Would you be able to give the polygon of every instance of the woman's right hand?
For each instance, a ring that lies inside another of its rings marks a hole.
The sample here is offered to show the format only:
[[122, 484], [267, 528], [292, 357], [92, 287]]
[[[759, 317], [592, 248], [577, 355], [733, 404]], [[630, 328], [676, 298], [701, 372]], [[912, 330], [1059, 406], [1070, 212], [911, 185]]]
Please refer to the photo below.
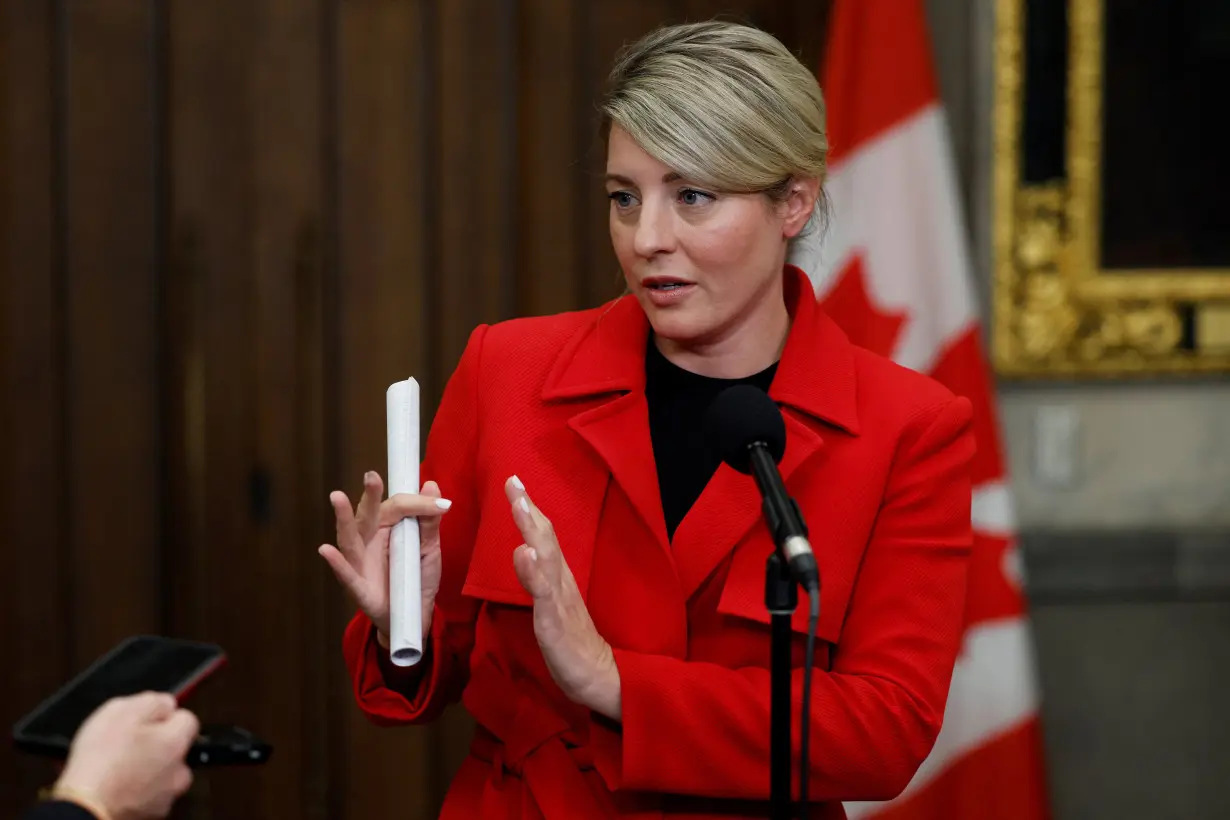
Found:
[[421, 494], [398, 494], [382, 502], [383, 484], [380, 475], [369, 471], [364, 478], [364, 493], [354, 510], [344, 492], [334, 491], [329, 496], [337, 522], [337, 546], [325, 544], [317, 550], [329, 565], [356, 607], [365, 613], [377, 628], [381, 642], [387, 644], [390, 630], [389, 579], [389, 562], [388, 553], [392, 526], [404, 518], [418, 517], [420, 533], [420, 569], [424, 635], [430, 630], [434, 602], [440, 586], [441, 564], [439, 520], [452, 503], [442, 498], [435, 482], [424, 482]]

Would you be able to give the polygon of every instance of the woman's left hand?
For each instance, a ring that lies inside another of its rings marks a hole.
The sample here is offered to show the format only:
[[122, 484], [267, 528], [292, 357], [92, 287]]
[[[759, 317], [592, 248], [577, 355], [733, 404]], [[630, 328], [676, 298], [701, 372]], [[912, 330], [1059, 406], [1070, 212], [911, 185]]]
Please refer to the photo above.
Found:
[[534, 504], [515, 475], [506, 482], [505, 488], [515, 522], [526, 542], [514, 551], [513, 560], [520, 583], [533, 599], [533, 620], [536, 637], [551, 675], [568, 698], [614, 720], [620, 720], [620, 678], [611, 647], [597, 632], [571, 572], [562, 554], [551, 523]]

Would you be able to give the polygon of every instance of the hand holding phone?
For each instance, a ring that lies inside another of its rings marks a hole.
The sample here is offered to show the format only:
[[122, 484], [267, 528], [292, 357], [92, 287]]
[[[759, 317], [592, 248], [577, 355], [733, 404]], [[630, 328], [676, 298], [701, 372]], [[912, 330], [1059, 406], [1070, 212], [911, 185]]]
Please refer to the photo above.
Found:
[[179, 707], [173, 695], [165, 693], [146, 692], [110, 699], [88, 717], [74, 736], [66, 765], [52, 792], [53, 796], [74, 801], [115, 820], [166, 816], [177, 798], [186, 792], [192, 783], [193, 775], [185, 760], [190, 747], [198, 736], [199, 725], [196, 716]]
[[75, 735], [89, 716], [111, 699], [146, 692], [160, 692], [172, 695], [176, 701], [182, 702], [194, 688], [224, 665], [226, 657], [221, 648], [212, 644], [178, 640], [157, 636], [134, 636], [123, 641], [40, 705], [14, 727], [14, 741], [24, 751], [65, 759]]
[[[212, 644], [178, 640], [157, 636], [135, 636], [122, 642], [31, 712], [14, 727], [13, 737], [18, 749], [63, 760], [68, 757], [76, 735], [85, 729], [89, 719], [98, 714], [113, 700], [145, 692], [165, 693], [174, 702], [181, 702], [201, 683], [224, 665], [226, 657], [221, 648]], [[269, 744], [240, 727], [215, 725], [202, 732], [194, 726], [194, 736], [177, 758], [189, 766], [252, 765], [267, 762], [272, 751]]]

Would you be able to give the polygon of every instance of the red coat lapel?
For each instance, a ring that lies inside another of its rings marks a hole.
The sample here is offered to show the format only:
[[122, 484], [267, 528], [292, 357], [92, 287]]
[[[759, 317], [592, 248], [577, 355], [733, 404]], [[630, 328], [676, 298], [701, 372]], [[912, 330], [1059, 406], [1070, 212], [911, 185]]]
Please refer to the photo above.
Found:
[[517, 472], [535, 502], [551, 520], [563, 554], [583, 596], [588, 600], [593, 554], [603, 504], [614, 478], [655, 533], [664, 530], [648, 427], [644, 393], [644, 351], [648, 338], [648, 323], [638, 304], [629, 297], [592, 314], [548, 364], [549, 370], [540, 394], [544, 404], [532, 410], [533, 421], [511, 431], [513, 436], [528, 435], [528, 441], [516, 444], [516, 458], [502, 458], [502, 472], [487, 483], [483, 509], [495, 511], [482, 517], [463, 592], [500, 603], [527, 605], [533, 603], [516, 578], [510, 554], [520, 540], [505, 498], [503, 484], [509, 473]]
[[646, 398], [642, 392], [627, 394], [606, 404], [572, 417], [568, 425], [581, 436], [605, 462], [613, 477], [646, 525], [665, 550], [667, 543], [664, 516], [648, 427]]
[[[752, 477], [722, 464], [676, 530], [673, 549], [684, 595], [689, 598], [716, 567], [754, 527], [764, 527], [761, 498]], [[788, 411], [784, 414], [787, 434], [787, 446], [779, 467], [788, 490], [794, 472], [822, 448], [823, 438]]]
[[648, 414], [645, 396], [645, 352], [649, 336], [649, 326], [645, 314], [633, 297], [627, 296], [612, 304], [587, 331], [581, 334], [562, 352], [546, 382], [542, 395], [545, 400], [552, 402], [609, 394], [611, 399], [595, 406], [591, 402], [569, 419], [568, 426], [580, 436], [601, 460], [648, 528], [656, 537], [663, 549], [668, 549], [664, 521], [648, 423]]
[[[535, 437], [532, 458], [526, 459], [518, 469], [518, 474], [534, 501], [550, 519], [565, 560], [576, 580], [583, 599], [587, 600], [593, 553], [600, 518], [599, 514], [610, 483], [610, 474], [605, 463], [577, 442], [575, 432], [562, 426], [553, 432]], [[503, 585], [510, 596], [504, 602], [531, 605], [532, 601], [516, 577], [509, 551], [509, 558], [501, 564]], [[501, 481], [491, 501], [495, 508], [507, 514], [496, 517], [507, 530], [506, 543], [517, 544], [520, 538], [508, 510]], [[599, 405], [599, 410], [611, 404]]]
[[[783, 408], [788, 443], [779, 467], [788, 491], [795, 473], [822, 450], [823, 440], [817, 420], [856, 436], [858, 430], [853, 352], [842, 331], [818, 309], [808, 278], [795, 267], [786, 268], [786, 299], [793, 323], [769, 395]], [[754, 527], [763, 526], [761, 499], [751, 476], [743, 475], [723, 463], [675, 532], [673, 551], [685, 597], [690, 597], [703, 581]]]

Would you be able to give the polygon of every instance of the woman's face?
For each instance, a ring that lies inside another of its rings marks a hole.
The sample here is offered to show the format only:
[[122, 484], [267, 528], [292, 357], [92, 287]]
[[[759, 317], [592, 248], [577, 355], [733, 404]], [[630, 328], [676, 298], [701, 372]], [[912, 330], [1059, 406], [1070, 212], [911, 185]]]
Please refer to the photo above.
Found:
[[710, 346], [738, 335], [739, 330], [783, 309], [782, 276], [787, 240], [801, 231], [812, 212], [819, 185], [795, 184], [784, 203], [772, 203], [764, 194], [716, 194], [679, 176], [639, 147], [625, 131], [614, 125], [609, 136], [606, 186], [610, 200], [610, 229], [614, 248], [628, 286], [645, 311], [656, 334], [683, 346]]

